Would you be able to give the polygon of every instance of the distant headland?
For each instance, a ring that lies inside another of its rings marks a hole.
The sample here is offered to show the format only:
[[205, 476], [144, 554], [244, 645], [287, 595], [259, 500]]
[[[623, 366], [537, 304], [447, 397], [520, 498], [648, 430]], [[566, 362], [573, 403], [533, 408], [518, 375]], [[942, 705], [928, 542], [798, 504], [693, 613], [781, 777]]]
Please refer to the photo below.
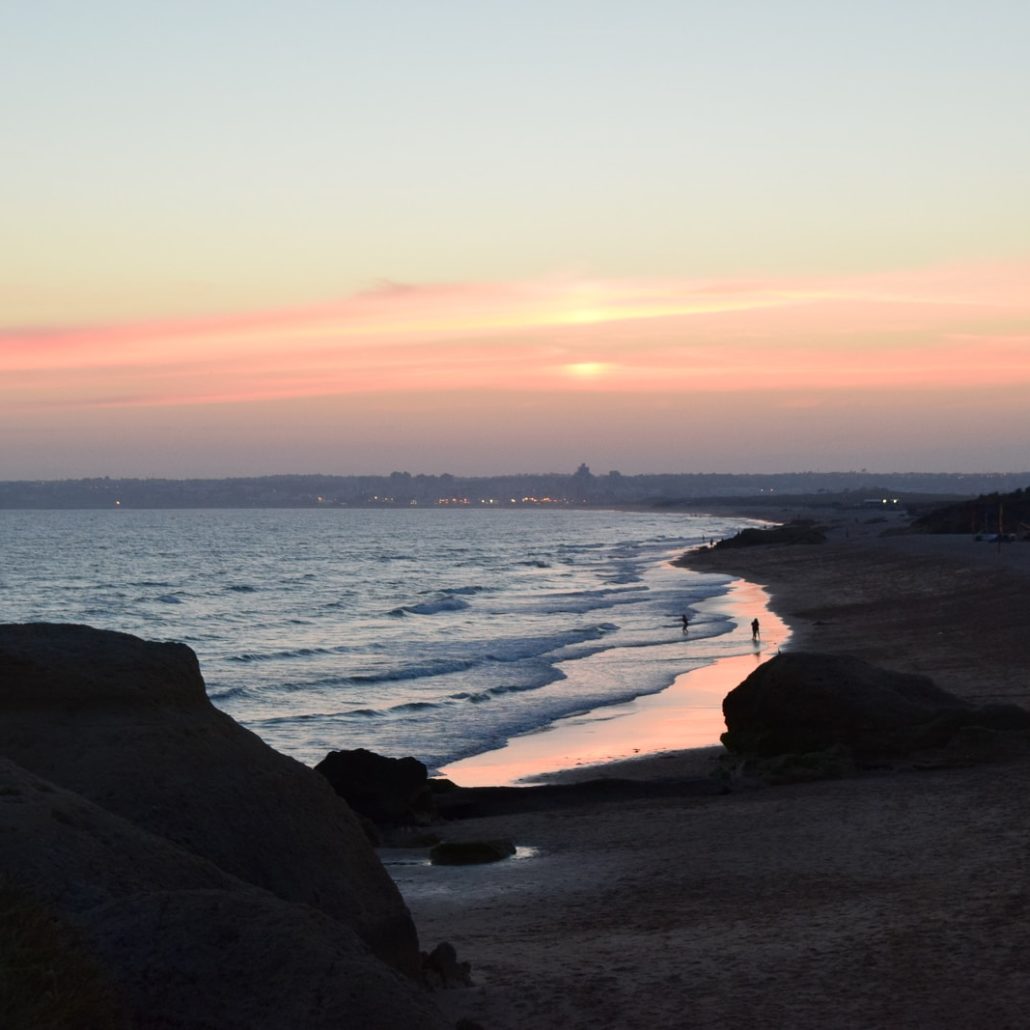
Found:
[[112, 509], [260, 508], [583, 507], [639, 506], [676, 508], [747, 500], [749, 507], [775, 506], [788, 497], [816, 506], [908, 503], [1004, 492], [1030, 486], [1030, 471], [1006, 473], [873, 473], [865, 471], [752, 474], [695, 473], [623, 474], [615, 470], [595, 475], [584, 463], [573, 473], [536, 473], [472, 477], [395, 471], [385, 475], [274, 475], [255, 477], [171, 479], [159, 478], [95, 478], [52, 480], [0, 481], [0, 509]]

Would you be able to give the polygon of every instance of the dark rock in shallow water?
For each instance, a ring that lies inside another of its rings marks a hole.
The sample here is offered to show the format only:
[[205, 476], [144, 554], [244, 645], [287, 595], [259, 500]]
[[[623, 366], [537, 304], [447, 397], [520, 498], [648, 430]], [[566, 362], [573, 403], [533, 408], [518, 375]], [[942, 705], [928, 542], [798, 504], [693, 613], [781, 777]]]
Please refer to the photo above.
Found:
[[357, 812], [380, 825], [389, 825], [415, 823], [424, 824], [433, 816], [433, 801], [426, 766], [413, 757], [391, 758], [363, 749], [330, 752], [314, 769], [325, 777], [336, 792]]
[[465, 865], [491, 863], [510, 857], [516, 853], [515, 845], [509, 840], [497, 839], [491, 840], [456, 841], [444, 841], [430, 848], [430, 860], [433, 865]]
[[789, 651], [761, 665], [723, 700], [727, 731], [721, 739], [730, 752], [760, 756], [815, 753], [842, 746], [857, 755], [904, 755], [917, 750], [946, 746], [962, 727], [975, 726], [1024, 731], [1030, 729], [1030, 713], [1016, 706], [994, 705], [980, 708], [939, 688], [927, 677], [887, 670], [850, 657]]
[[71, 624], [0, 625], [0, 755], [207, 860], [224, 871], [290, 901], [306, 903], [351, 927], [379, 956], [410, 975], [418, 975], [420, 958], [414, 926], [398, 892], [368, 843], [356, 818], [320, 775], [272, 749], [209, 703], [195, 654], [185, 645], [149, 643], [131, 636]]

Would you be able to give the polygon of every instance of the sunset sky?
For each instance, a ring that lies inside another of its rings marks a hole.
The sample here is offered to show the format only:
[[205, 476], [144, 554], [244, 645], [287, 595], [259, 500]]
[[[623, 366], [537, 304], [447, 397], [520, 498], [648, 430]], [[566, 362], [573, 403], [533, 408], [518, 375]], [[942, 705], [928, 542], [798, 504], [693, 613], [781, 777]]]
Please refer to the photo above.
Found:
[[1030, 8], [1021, 2], [729, 0], [359, 2], [228, 0], [18, 0], [2, 5], [3, 245], [0, 257], [0, 479], [106, 475], [209, 476], [281, 473], [572, 471], [584, 460], [597, 472], [842, 470], [1019, 471], [1030, 468]]

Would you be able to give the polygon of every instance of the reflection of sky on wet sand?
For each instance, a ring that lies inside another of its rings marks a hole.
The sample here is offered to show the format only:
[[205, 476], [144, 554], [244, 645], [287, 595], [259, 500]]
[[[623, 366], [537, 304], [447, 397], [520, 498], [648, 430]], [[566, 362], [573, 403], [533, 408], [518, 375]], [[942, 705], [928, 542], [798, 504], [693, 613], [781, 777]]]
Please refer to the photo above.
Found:
[[[448, 765], [440, 774], [464, 786], [508, 785], [532, 776], [580, 766], [620, 760], [665, 751], [716, 745], [725, 728], [721, 706], [724, 696], [789, 640], [790, 630], [768, 606], [768, 596], [761, 586], [741, 580], [735, 582], [728, 594], [714, 601], [709, 609], [730, 613], [737, 627], [725, 638], [728, 645], [751, 649], [750, 653], [732, 654], [706, 666], [684, 673], [666, 690], [619, 705], [609, 706], [556, 722], [540, 731], [511, 739], [505, 747]], [[757, 615], [761, 625], [761, 640], [754, 646], [750, 640], [750, 622]], [[684, 637], [685, 654], [689, 654], [690, 631]]]

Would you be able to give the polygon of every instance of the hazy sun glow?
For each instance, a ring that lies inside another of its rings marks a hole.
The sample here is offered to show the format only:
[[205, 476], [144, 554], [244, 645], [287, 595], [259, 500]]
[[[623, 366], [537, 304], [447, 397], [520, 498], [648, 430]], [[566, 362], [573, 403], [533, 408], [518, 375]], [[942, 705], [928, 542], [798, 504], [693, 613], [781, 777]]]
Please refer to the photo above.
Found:
[[[167, 440], [167, 419], [231, 424], [242, 442], [264, 433], [272, 411], [299, 404], [286, 433], [321, 454], [331, 439], [363, 438], [359, 412], [398, 410], [419, 418], [417, 432], [426, 447], [444, 445], [454, 427], [455, 397], [470, 419], [506, 427], [509, 450], [531, 435], [534, 418], [569, 436], [588, 432], [580, 406], [588, 395], [629, 420], [618, 445], [660, 448], [682, 418], [699, 418], [709, 396], [743, 425], [764, 416], [763, 428], [751, 427], [757, 447], [763, 446], [775, 420], [862, 411], [893, 397], [905, 416], [947, 435], [953, 423], [941, 401], [960, 413], [967, 397], [981, 419], [998, 419], [990, 391], [1030, 391], [1030, 268], [1012, 265], [916, 270], [876, 276], [769, 280], [551, 280], [532, 283], [389, 286], [309, 308], [231, 313], [218, 317], [128, 323], [11, 327], [0, 331], [0, 430], [79, 443], [82, 423], [94, 423], [126, 440]], [[847, 444], [880, 436], [883, 418], [847, 430]], [[566, 314], [589, 298], [591, 319], [571, 323]], [[1027, 419], [1024, 405], [1009, 415], [1015, 440]], [[667, 406], [674, 421], [647, 428]], [[378, 431], [377, 441], [391, 439], [399, 422]], [[833, 434], [810, 441], [816, 449], [833, 440]]]
[[567, 372], [575, 378], [588, 380], [596, 378], [606, 373], [612, 367], [610, 364], [602, 362], [589, 362], [568, 363], [565, 367]]
[[359, 4], [306, 0], [301, 18], [286, 4], [0, 3], [5, 53], [4, 245], [0, 250], [0, 477], [409, 468], [492, 471], [606, 465], [627, 469], [1025, 466], [1029, 452], [1030, 134], [1021, 131], [1030, 84], [1030, 5], [1001, 0], [939, 5], [796, 3], [642, 4], [546, 4]]

